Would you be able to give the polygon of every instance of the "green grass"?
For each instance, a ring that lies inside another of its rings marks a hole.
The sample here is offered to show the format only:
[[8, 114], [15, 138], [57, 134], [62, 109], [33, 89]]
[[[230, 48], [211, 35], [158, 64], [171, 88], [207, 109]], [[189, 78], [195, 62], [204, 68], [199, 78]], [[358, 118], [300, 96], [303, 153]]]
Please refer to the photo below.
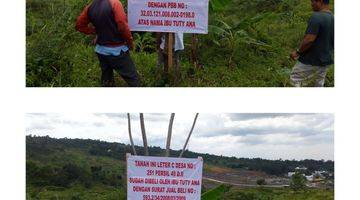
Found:
[[[240, 31], [245, 35], [233, 39], [237, 44], [221, 42], [230, 39], [210, 31], [208, 35], [198, 35], [199, 43], [199, 60], [204, 68], [193, 70], [190, 61], [190, 34], [185, 34], [185, 43], [186, 49], [182, 56], [181, 80], [178, 86], [189, 87], [288, 87], [290, 70], [295, 63], [289, 59], [289, 55], [292, 50], [298, 47], [303, 35], [307, 21], [312, 12], [309, 1], [293, 0], [233, 0], [223, 11], [211, 11], [209, 17], [209, 24], [217, 26], [219, 19], [231, 27], [233, 32]], [[86, 36], [76, 32], [74, 27], [76, 18], [89, 0], [52, 0], [48, 1], [34, 0], [27, 0], [26, 23], [26, 56], [27, 60], [26, 69], [26, 85], [30, 87], [100, 87], [100, 70], [98, 61], [94, 51], [94, 47], [91, 43], [92, 37]], [[133, 51], [131, 55], [135, 62], [138, 71], [141, 77], [143, 86], [151, 87], [158, 86], [175, 86], [171, 80], [157, 77], [155, 67], [157, 55], [150, 46], [153, 41], [148, 35], [136, 34], [137, 45], [144, 47], [147, 52], [139, 52], [140, 48]], [[334, 86], [334, 65], [329, 70], [325, 86]], [[116, 79], [116, 85], [120, 87], [127, 85], [117, 74]], [[265, 47], [251, 42], [252, 40], [265, 44]]]
[[239, 189], [233, 188], [223, 196], [223, 199], [227, 199], [232, 200], [230, 199], [245, 200], [334, 200], [334, 191], [332, 190], [312, 189], [308, 189], [300, 191], [294, 191], [290, 189], [272, 189], [264, 188], [244, 189]]
[[[44, 137], [41, 139], [31, 138], [27, 137], [26, 158], [26, 200], [44, 200], [55, 199], [74, 200], [78, 199], [85, 200], [126, 199], [126, 164], [124, 160], [104, 154], [99, 154], [99, 152], [108, 152], [108, 149], [126, 149], [114, 144], [97, 143], [86, 141], [80, 142], [69, 139], [67, 142]], [[295, 192], [288, 188], [271, 189], [266, 187], [258, 188], [241, 189], [224, 185], [220, 185], [215, 188], [205, 188], [205, 183], [202, 187], [203, 192], [202, 197], [203, 200], [266, 200], [334, 200], [334, 190], [310, 189]], [[207, 173], [225, 173], [232, 169], [227, 168], [220, 165], [212, 164], [205, 164], [203, 170]], [[102, 167], [99, 173], [92, 172], [92, 167]], [[65, 166], [69, 166], [73, 166], [72, 170], [63, 170]], [[61, 185], [65, 180], [71, 180], [68, 185]]]
[[[96, 199], [101, 200], [109, 199], [111, 200], [126, 199], [126, 180], [123, 178], [121, 186], [113, 186], [99, 182], [93, 182], [90, 187], [86, 187], [78, 182], [73, 183], [68, 187], [61, 187], [49, 185], [43, 185], [41, 186], [30, 183], [35, 180], [27, 180], [26, 196], [28, 200], [35, 199], [43, 200], [54, 199], [54, 200], [61, 199], [67, 200], [86, 199]], [[101, 166], [103, 171], [107, 171], [111, 174], [121, 175], [124, 177], [126, 165], [124, 161], [119, 160], [103, 156], [95, 156], [88, 154], [88, 152], [76, 149], [69, 149], [62, 151], [55, 151], [51, 153], [37, 154], [27, 154], [27, 162], [31, 161], [40, 166], [48, 166], [54, 169], [59, 168], [64, 165], [70, 163], [80, 166], [84, 174], [90, 174], [90, 166]]]
[[64, 200], [78, 200], [82, 199], [101, 200], [119, 200], [126, 199], [126, 193], [124, 188], [116, 188], [104, 185], [96, 185], [89, 189], [78, 185], [74, 185], [73, 187], [69, 188], [53, 187], [53, 186], [38, 188], [40, 187], [27, 186], [27, 200], [33, 200], [37, 199], [42, 200], [42, 199], [47, 200], [55, 200], [59, 199]]
[[220, 200], [222, 197], [229, 189], [228, 187], [224, 185], [221, 185], [217, 187], [202, 194], [201, 197], [202, 200]]

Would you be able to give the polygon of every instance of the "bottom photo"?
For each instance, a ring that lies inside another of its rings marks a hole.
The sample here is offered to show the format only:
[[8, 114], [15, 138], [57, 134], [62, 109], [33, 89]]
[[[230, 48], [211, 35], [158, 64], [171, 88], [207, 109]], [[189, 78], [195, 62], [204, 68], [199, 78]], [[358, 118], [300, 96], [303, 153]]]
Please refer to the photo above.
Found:
[[25, 115], [26, 159], [26, 199], [67, 200], [80, 200], [85, 199], [98, 200], [210, 200], [334, 200], [334, 115], [329, 113], [29, 113]]

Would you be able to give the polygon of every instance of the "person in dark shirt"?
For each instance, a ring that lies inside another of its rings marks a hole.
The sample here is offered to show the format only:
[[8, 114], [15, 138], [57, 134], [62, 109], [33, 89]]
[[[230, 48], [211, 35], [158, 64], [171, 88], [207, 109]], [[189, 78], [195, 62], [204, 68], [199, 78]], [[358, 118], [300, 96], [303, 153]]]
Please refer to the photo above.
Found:
[[314, 12], [310, 18], [307, 27], [304, 38], [299, 49], [292, 52], [290, 56], [293, 60], [298, 60], [291, 73], [290, 78], [293, 85], [297, 87], [306, 86], [311, 86], [310, 84], [314, 83], [313, 86], [318, 87], [323, 87], [325, 82], [326, 74], [328, 67], [333, 64], [334, 44], [334, 16], [330, 10], [330, 5], [329, 7], [330, 0], [311, 0], [312, 8]]
[[[115, 86], [113, 70], [117, 70], [130, 87], [136, 87], [140, 85], [138, 75], [134, 64], [128, 51], [133, 48], [133, 41], [131, 33], [128, 26], [127, 18], [121, 3], [119, 0], [94, 0], [90, 5], [86, 6], [78, 18], [76, 24], [76, 30], [89, 35], [93, 34], [96, 35], [95, 43], [96, 43], [95, 51], [99, 60], [102, 73], [101, 78], [102, 86], [108, 87]], [[89, 26], [91, 22], [91, 26]]]

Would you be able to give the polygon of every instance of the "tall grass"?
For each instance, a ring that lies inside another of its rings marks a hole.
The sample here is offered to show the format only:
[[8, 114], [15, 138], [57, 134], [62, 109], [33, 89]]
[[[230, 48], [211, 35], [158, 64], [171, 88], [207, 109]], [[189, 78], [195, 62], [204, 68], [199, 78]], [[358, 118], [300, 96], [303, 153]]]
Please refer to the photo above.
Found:
[[[283, 87], [289, 86], [289, 75], [292, 67], [295, 63], [289, 59], [289, 53], [298, 46], [302, 38], [308, 19], [312, 12], [308, 1], [292, 0], [233, 0], [222, 10], [211, 10], [209, 20], [210, 33], [206, 35], [198, 35], [199, 43], [199, 59], [202, 69], [193, 69], [190, 59], [191, 34], [185, 34], [185, 51], [182, 55], [181, 65], [181, 77], [179, 86], [222, 87]], [[100, 86], [100, 71], [99, 64], [94, 52], [94, 47], [91, 43], [92, 37], [83, 35], [75, 31], [75, 20], [83, 8], [91, 0], [26, 0], [26, 85], [30, 87], [95, 87]], [[144, 86], [174, 86], [172, 82], [165, 79], [159, 79], [155, 69], [157, 57], [154, 35], [150, 33], [134, 33], [136, 48], [132, 55]], [[326, 86], [334, 86], [334, 70], [331, 66], [326, 81]], [[116, 86], [127, 86], [117, 74], [116, 79]], [[127, 3], [122, 0], [125, 7]]]

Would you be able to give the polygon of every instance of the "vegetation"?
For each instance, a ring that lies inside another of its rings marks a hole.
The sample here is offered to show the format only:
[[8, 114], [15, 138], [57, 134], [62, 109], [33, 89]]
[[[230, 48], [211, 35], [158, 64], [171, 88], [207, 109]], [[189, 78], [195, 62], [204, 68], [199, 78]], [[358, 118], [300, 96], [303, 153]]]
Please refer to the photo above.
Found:
[[260, 188], [244, 189], [232, 188], [229, 192], [225, 193], [222, 197], [222, 199], [226, 199], [249, 200], [304, 200], [334, 200], [334, 190], [311, 189], [295, 192], [289, 189], [283, 188], [276, 189], [272, 188]]
[[[303, 35], [307, 21], [312, 12], [309, 1], [293, 0], [238, 0], [227, 1], [210, 0], [209, 35], [197, 35], [198, 41], [198, 53], [200, 68], [194, 69], [189, 59], [191, 54], [191, 34], [185, 34], [185, 51], [182, 55], [182, 61], [181, 74], [179, 86], [219, 86], [268, 87], [289, 86], [289, 74], [294, 63], [289, 58], [290, 51], [298, 47]], [[27, 61], [26, 68], [26, 86], [83, 87], [99, 86], [100, 68], [91, 43], [92, 37], [87, 37], [75, 31], [74, 26], [76, 18], [84, 7], [91, 0], [26, 0], [26, 53]], [[150, 33], [133, 33], [136, 48], [132, 55], [144, 86], [174, 86], [170, 81], [157, 79], [155, 66], [157, 58], [154, 35]], [[330, 67], [326, 81], [326, 86], [334, 86], [334, 68]], [[125, 86], [124, 81], [116, 75], [117, 86]], [[124, 6], [126, 7], [126, 1], [122, 0]]]
[[[125, 154], [131, 152], [130, 145], [106, 142], [95, 140], [71, 139], [56, 139], [48, 137], [26, 136], [26, 175], [27, 199], [126, 199], [126, 181]], [[244, 159], [232, 158], [207, 154], [202, 154], [186, 151], [183, 157], [195, 157], [202, 156], [206, 164], [216, 165], [218, 170], [225, 169], [228, 161], [241, 163], [242, 168], [249, 168], [246, 163], [256, 166], [261, 166], [265, 163], [270, 163], [273, 161], [254, 159]], [[203, 199], [239, 199], [236, 195], [250, 195], [253, 193], [257, 195], [257, 190], [250, 189], [242, 190], [233, 189], [228, 186], [220, 186], [216, 189], [208, 190], [210, 188], [203, 188]], [[317, 197], [313, 199], [322, 199], [320, 193], [316, 190], [301, 190], [294, 192], [288, 189], [267, 190], [264, 188], [265, 195], [270, 195], [268, 199], [286, 199], [286, 197], [297, 199], [304, 195]], [[324, 169], [328, 162], [320, 161], [309, 161], [290, 161], [300, 165], [313, 162], [317, 169]], [[149, 155], [156, 156], [164, 155], [165, 150], [158, 147], [149, 147]], [[136, 149], [141, 156], [144, 153], [142, 148], [137, 146]], [[171, 156], [179, 155], [180, 151], [170, 151]], [[332, 191], [328, 190], [323, 195], [331, 196]], [[280, 161], [285, 163], [288, 161]], [[330, 198], [322, 198], [326, 200]]]
[[202, 200], [221, 200], [225, 199], [248, 200], [298, 200], [334, 200], [334, 191], [330, 190], [310, 189], [295, 192], [289, 189], [283, 188], [273, 189], [261, 187], [260, 188], [242, 189], [237, 188], [223, 185], [219, 185], [219, 186], [202, 194]]
[[266, 183], [265, 179], [261, 178], [263, 179], [258, 179], [256, 183], [258, 184], [256, 185], [263, 186], [261, 185], [266, 185]]
[[201, 198], [203, 199], [201, 200], [218, 200], [222, 199], [223, 194], [224, 194], [229, 191], [230, 187], [231, 186], [226, 186], [222, 184], [222, 185], [219, 186], [202, 194]]
[[290, 185], [291, 188], [296, 191], [299, 190], [304, 189], [306, 186], [306, 179], [300, 172], [296, 172], [294, 173], [296, 174], [292, 175]]
[[289, 189], [283, 188], [273, 189], [275, 188], [267, 188], [259, 187], [261, 188], [241, 189], [237, 188], [223, 185], [221, 185], [207, 192], [202, 195], [202, 200], [217, 200], [228, 199], [233, 200], [231, 199], [242, 200], [290, 200], [288, 199], [295, 200], [334, 200], [334, 191], [332, 190], [309, 189], [295, 192]]
[[[45, 157], [44, 161], [47, 161], [47, 156], [58, 151], [63, 153], [66, 149], [70, 150], [74, 148], [91, 156], [107, 157], [121, 161], [125, 161], [126, 153], [131, 153], [132, 151], [131, 147], [132, 146], [118, 143], [111, 143], [94, 140], [72, 139], [62, 138], [64, 139], [56, 139], [48, 137], [27, 136], [27, 154], [29, 158], [42, 159], [41, 156]], [[295, 160], [269, 160], [258, 158], [248, 159], [250, 158], [241, 158], [220, 156], [209, 154], [202, 154], [189, 151], [185, 151], [183, 157], [194, 158], [201, 156], [206, 164], [211, 165], [231, 168], [236, 169], [245, 169], [258, 171], [262, 171], [271, 175], [284, 175], [291, 171], [295, 171], [296, 167], [302, 166], [307, 168], [306, 174], [310, 174], [315, 171], [325, 170], [329, 172], [334, 172], [334, 161], [312, 160], [303, 160], [299, 161]], [[149, 154], [152, 156], [163, 156], [166, 152], [159, 147], [149, 147]], [[176, 157], [180, 154], [180, 150], [178, 151], [171, 150], [169, 156]], [[136, 146], [136, 150], [139, 155], [144, 155], [144, 150], [142, 147]]]

